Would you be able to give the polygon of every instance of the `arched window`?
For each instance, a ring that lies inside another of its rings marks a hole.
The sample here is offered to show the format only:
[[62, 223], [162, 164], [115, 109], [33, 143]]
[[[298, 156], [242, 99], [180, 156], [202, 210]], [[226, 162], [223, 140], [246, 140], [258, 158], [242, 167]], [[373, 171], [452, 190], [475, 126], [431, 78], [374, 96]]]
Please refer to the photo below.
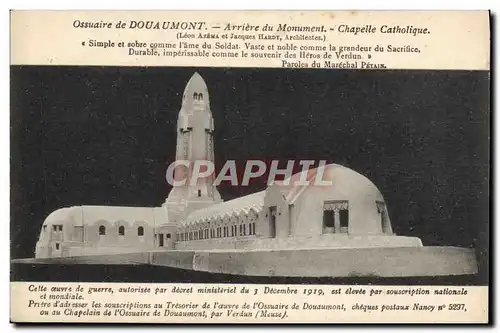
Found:
[[201, 198], [201, 191], [199, 188], [197, 192], [199, 198], [200, 196]]
[[195, 92], [194, 94], [193, 92], [193, 99], [196, 100], [202, 100], [203, 98], [203, 93], [199, 93]]
[[104, 225], [100, 225], [99, 228], [99, 235], [106, 235], [106, 227]]
[[144, 236], [144, 228], [143, 226], [139, 226], [137, 230], [138, 236]]
[[120, 236], [124, 236], [125, 234], [125, 230], [124, 226], [120, 226], [118, 230], [118, 232]]

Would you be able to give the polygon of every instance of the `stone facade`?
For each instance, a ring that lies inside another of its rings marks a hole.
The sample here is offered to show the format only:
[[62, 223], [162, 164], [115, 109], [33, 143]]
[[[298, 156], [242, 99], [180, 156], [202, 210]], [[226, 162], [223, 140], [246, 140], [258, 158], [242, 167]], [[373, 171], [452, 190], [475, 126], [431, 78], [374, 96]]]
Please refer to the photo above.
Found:
[[[323, 175], [323, 180], [330, 181], [331, 186], [305, 186], [293, 185], [303, 174], [292, 175], [288, 186], [286, 181], [271, 185], [264, 191], [228, 201], [223, 203], [214, 182], [213, 176], [207, 177], [193, 185], [187, 184], [174, 187], [161, 207], [128, 207], [82, 206], [59, 209], [48, 216], [43, 223], [36, 249], [36, 258], [44, 258], [101, 255], [164, 250], [216, 250], [301, 249], [401, 247], [420, 247], [423, 243], [417, 238], [397, 236], [393, 234], [387, 206], [381, 193], [370, 180], [356, 172], [340, 165], [330, 164], [307, 172]], [[177, 160], [193, 161], [203, 159], [214, 161], [213, 133], [215, 129], [210, 107], [208, 89], [200, 75], [196, 73], [189, 81], [184, 92], [177, 125], [178, 133], [176, 152]], [[177, 170], [174, 179], [192, 178], [192, 169]]]

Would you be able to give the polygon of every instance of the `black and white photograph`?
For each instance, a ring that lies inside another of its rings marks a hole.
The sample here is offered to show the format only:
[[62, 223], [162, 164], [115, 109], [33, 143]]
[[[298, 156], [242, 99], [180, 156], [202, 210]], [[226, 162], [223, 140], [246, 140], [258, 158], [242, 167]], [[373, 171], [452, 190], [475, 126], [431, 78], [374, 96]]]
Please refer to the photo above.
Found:
[[489, 286], [490, 76], [488, 71], [444, 70], [379, 70], [260, 68], [71, 66], [15, 66], [10, 66], [11, 98], [10, 126], [11, 148], [11, 281], [304, 284]]

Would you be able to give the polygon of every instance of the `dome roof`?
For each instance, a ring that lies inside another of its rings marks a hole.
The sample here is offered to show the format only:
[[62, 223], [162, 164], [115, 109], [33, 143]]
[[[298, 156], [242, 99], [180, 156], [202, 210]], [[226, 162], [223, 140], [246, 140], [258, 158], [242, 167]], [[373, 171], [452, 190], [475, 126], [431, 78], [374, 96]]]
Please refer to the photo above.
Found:
[[[288, 202], [292, 203], [308, 188], [334, 188], [350, 194], [349, 196], [369, 195], [376, 197], [382, 197], [381, 193], [375, 185], [369, 179], [357, 172], [349, 168], [336, 164], [329, 164], [324, 166], [299, 172], [285, 180], [279, 185], [283, 194]], [[305, 180], [309, 181], [309, 185], [302, 185]]]
[[62, 208], [57, 210], [53, 212], [45, 219], [44, 224], [45, 225], [51, 224], [54, 223], [60, 223], [68, 220], [71, 219], [73, 214], [74, 214], [75, 210], [78, 210], [78, 207], [65, 207], [67, 208]]

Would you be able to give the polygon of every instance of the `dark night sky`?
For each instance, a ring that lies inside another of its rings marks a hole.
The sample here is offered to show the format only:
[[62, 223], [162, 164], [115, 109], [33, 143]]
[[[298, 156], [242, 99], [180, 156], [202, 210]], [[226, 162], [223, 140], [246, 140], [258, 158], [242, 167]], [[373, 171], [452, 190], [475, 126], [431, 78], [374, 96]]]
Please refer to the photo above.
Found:
[[[41, 224], [48, 214], [57, 208], [80, 204], [155, 206], [163, 202], [170, 189], [164, 178], [167, 165], [174, 159], [176, 122], [184, 86], [195, 70], [204, 77], [209, 89], [216, 130], [215, 137], [216, 162], [220, 165], [227, 159], [324, 159], [347, 166], [365, 175], [377, 185], [386, 198], [394, 230], [398, 234], [420, 237], [425, 245], [452, 245], [478, 248], [483, 265], [487, 260], [489, 209], [489, 72], [441, 71], [376, 71], [184, 68], [50, 67], [11, 67], [11, 257], [32, 257]], [[220, 191], [225, 200], [262, 189], [263, 183], [248, 187], [221, 186]]]

